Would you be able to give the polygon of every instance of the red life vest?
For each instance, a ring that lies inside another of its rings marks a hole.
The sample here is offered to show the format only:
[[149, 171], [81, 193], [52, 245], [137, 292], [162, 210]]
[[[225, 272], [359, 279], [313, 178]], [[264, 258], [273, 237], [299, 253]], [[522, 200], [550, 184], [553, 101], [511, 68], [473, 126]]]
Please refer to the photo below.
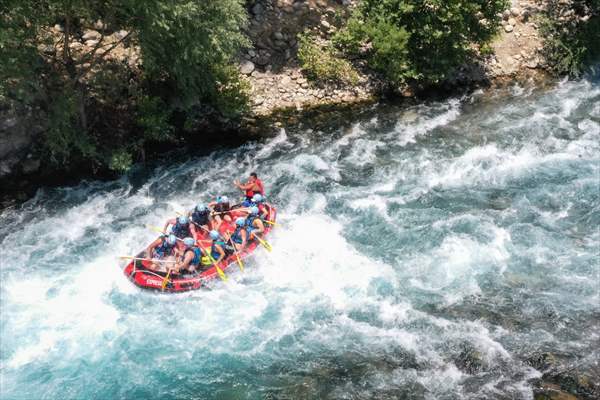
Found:
[[261, 180], [257, 178], [256, 178], [255, 182], [256, 184], [259, 188], [259, 193], [263, 196], [265, 195], [264, 190], [264, 186]]
[[257, 187], [258, 185], [259, 190], [255, 191], [251, 189], [247, 189], [245, 193], [246, 198], [250, 200], [251, 200], [254, 195], [254, 194], [258, 193], [264, 196], [264, 186], [261, 180], [257, 178], [256, 178], [255, 182], [254, 182]]

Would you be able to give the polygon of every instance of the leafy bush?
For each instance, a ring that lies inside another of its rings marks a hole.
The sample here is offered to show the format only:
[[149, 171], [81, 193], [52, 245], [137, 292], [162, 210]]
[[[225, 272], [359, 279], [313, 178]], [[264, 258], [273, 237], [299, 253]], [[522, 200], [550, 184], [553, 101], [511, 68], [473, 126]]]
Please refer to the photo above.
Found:
[[498, 27], [499, 13], [507, 7], [507, 0], [486, 0], [469, 2], [462, 0], [363, 0], [343, 30], [336, 35], [335, 41], [346, 53], [365, 57], [373, 68], [385, 74], [391, 82], [398, 83], [413, 80], [434, 83], [443, 79], [455, 68], [471, 56], [473, 44], [483, 45], [492, 38]]
[[319, 83], [346, 83], [354, 85], [358, 83], [359, 79], [358, 73], [348, 61], [336, 55], [334, 49], [330, 46], [326, 44], [319, 44], [314, 37], [308, 34], [299, 34], [298, 56], [302, 69], [310, 80]]
[[[556, 74], [576, 76], [580, 75], [586, 66], [600, 60], [600, 0], [582, 0], [567, 4], [562, 3], [556, 0], [551, 0], [548, 5], [544, 16], [541, 22], [540, 27], [544, 43], [543, 53], [550, 67]], [[592, 17], [583, 18], [585, 14]]]
[[[56, 0], [45, 2], [34, 0], [5, 0], [0, 7], [0, 99], [7, 104], [16, 105], [45, 118], [41, 122], [47, 127], [42, 148], [49, 161], [62, 168], [81, 164], [123, 170], [128, 163], [127, 150], [137, 151], [148, 141], [171, 140], [173, 114], [181, 116], [193, 108], [216, 110], [227, 117], [236, 117], [246, 110], [248, 100], [247, 87], [232, 64], [240, 49], [249, 43], [243, 31], [248, 20], [244, 0], [105, 0], [101, 2], [85, 0]], [[124, 47], [134, 47], [141, 52], [139, 69], [130, 67], [127, 63], [112, 57], [118, 50], [105, 38], [114, 32], [119, 32], [122, 54]], [[88, 29], [93, 28], [100, 19], [104, 27], [99, 27], [102, 52], [82, 43], [81, 36]], [[68, 45], [78, 41], [78, 48]], [[58, 23], [62, 29], [52, 29]]]

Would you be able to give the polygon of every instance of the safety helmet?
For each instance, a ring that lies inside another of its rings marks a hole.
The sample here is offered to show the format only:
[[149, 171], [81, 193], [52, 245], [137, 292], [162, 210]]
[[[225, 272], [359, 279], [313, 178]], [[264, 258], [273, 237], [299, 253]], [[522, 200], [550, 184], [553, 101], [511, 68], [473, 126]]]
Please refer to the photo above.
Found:
[[250, 208], [250, 212], [252, 215], [256, 215], [260, 212], [259, 211], [258, 207], [254, 206]]
[[167, 236], [166, 240], [169, 245], [173, 245], [176, 244], [177, 240], [177, 237], [175, 235], [171, 234]]
[[195, 209], [199, 212], [203, 212], [207, 210], [207, 206], [203, 204], [197, 204]]
[[183, 242], [186, 247], [191, 247], [195, 245], [195, 241], [194, 239], [190, 237], [187, 237], [183, 239]]
[[209, 233], [210, 238], [213, 240], [217, 240], [219, 237], [219, 233], [215, 230], [211, 230]]
[[263, 201], [263, 198], [261, 194], [256, 194], [252, 197], [252, 201], [256, 203], [259, 203]]
[[241, 217], [238, 217], [235, 222], [237, 226], [243, 226], [245, 223], [245, 218]]
[[228, 197], [224, 195], [225, 196], [220, 196], [217, 198], [217, 202], [220, 203], [228, 203], [229, 201]]
[[189, 218], [186, 216], [180, 216], [178, 219], [179, 224], [185, 225], [189, 223]]

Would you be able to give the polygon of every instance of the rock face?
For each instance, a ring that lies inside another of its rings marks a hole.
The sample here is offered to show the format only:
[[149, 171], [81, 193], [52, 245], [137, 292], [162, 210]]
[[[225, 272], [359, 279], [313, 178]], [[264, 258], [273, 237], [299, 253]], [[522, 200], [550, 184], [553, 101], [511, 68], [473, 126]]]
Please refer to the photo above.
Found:
[[0, 112], [0, 179], [15, 174], [25, 174], [32, 173], [38, 170], [40, 166], [40, 162], [31, 156], [32, 144], [41, 133], [43, 129], [41, 126], [36, 125], [35, 118], [31, 115], [24, 116], [20, 115], [18, 116], [12, 111]]

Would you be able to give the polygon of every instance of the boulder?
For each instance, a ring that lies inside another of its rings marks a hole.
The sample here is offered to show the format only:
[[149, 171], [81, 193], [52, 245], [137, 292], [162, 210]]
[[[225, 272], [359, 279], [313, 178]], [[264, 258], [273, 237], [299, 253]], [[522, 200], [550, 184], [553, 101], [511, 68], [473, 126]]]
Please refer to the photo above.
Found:
[[331, 24], [326, 20], [322, 19], [324, 20], [321, 20], [321, 26], [326, 29], [327, 29], [331, 28]]
[[128, 31], [124, 30], [120, 30], [116, 32], [115, 31], [114, 35], [116, 39], [121, 40], [127, 36], [128, 35]]
[[255, 66], [253, 62], [246, 60], [240, 66], [240, 72], [245, 75], [249, 75], [255, 70]]
[[516, 24], [516, 20], [513, 18], [509, 18], [508, 20], [508, 24], [512, 25], [513, 26], [517, 25]]
[[284, 40], [284, 34], [283, 36], [282, 32], [277, 31], [273, 33], [273, 37], [277, 40], [281, 41]]
[[87, 40], [85, 43], [86, 46], [92, 48], [96, 46], [99, 42], [98, 40]]
[[262, 15], [264, 13], [264, 9], [262, 5], [260, 3], [256, 3], [252, 8], [252, 11], [253, 15], [258, 16]]
[[509, 33], [513, 31], [513, 29], [514, 29], [512, 25], [508, 24], [504, 26], [504, 28], [505, 32]]
[[94, 30], [86, 30], [84, 33], [83, 37], [82, 35], [82, 40], [86, 41], [89, 40], [99, 40], [101, 37], [102, 36], [98, 31]]
[[511, 15], [515, 17], [519, 16], [521, 12], [519, 8], [515, 7], [512, 7], [510, 10]]

